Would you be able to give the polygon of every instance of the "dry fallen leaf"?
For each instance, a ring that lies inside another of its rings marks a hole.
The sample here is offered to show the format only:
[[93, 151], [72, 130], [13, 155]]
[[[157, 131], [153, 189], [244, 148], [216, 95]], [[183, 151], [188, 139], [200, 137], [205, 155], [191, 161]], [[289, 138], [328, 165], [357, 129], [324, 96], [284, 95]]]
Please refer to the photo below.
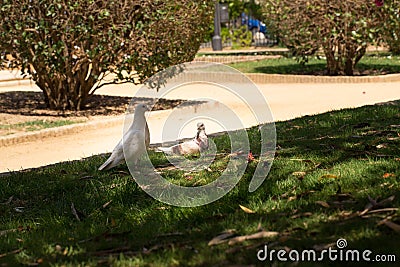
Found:
[[320, 205], [326, 208], [329, 208], [330, 206], [327, 202], [323, 201], [315, 201], [315, 203]]
[[256, 212], [244, 206], [240, 205], [238, 206], [246, 213], [250, 214], [254, 214]]
[[244, 154], [244, 151], [240, 150], [241, 151], [235, 151], [229, 154], [228, 157], [236, 157]]
[[308, 217], [314, 215], [310, 212], [303, 212], [305, 213], [295, 214], [290, 217], [293, 219], [304, 217]]
[[386, 173], [381, 177], [385, 178], [396, 177], [396, 175], [392, 173]]
[[323, 176], [319, 177], [319, 181], [320, 180], [328, 178], [334, 179], [339, 178], [337, 175], [329, 174], [325, 174], [327, 175], [321, 175]]
[[387, 144], [380, 144], [375, 147], [378, 149], [387, 148]]
[[293, 172], [292, 175], [295, 176], [305, 176], [306, 174], [306, 172], [300, 171], [296, 171], [298, 172]]
[[230, 230], [227, 230], [213, 238], [210, 242], [209, 240], [208, 246], [218, 245], [219, 244], [223, 243], [228, 242], [229, 238], [233, 237], [236, 233], [237, 232], [233, 229], [228, 229]]
[[271, 231], [263, 231], [252, 234], [242, 236], [238, 236], [230, 239], [228, 243], [229, 245], [233, 245], [249, 240], [266, 238], [270, 238], [275, 237], [279, 235], [279, 232]]
[[112, 200], [109, 201], [104, 204], [103, 204], [102, 208], [104, 209], [109, 206], [112, 202]]

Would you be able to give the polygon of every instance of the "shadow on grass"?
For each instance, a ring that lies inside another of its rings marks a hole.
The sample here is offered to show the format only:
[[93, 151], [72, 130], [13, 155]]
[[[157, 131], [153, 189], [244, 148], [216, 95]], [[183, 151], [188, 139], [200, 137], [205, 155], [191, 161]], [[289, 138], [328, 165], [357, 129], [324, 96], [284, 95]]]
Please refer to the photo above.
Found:
[[[399, 158], [400, 154], [400, 107], [398, 100], [390, 105], [378, 105], [332, 112], [314, 116], [308, 116], [277, 124], [278, 148], [275, 160], [269, 175], [262, 187], [252, 194], [248, 193], [248, 185], [257, 162], [250, 162], [245, 174], [237, 186], [228, 195], [210, 205], [193, 208], [182, 208], [169, 206], [154, 200], [141, 190], [130, 176], [125, 164], [107, 172], [98, 172], [97, 167], [105, 160], [104, 156], [95, 156], [82, 161], [75, 161], [28, 171], [17, 172], [0, 178], [0, 262], [7, 266], [18, 264], [86, 265], [183, 266], [210, 266], [255, 265], [264, 266], [269, 263], [257, 261], [256, 252], [266, 244], [272, 249], [325, 249], [341, 237], [347, 240], [349, 249], [371, 250], [375, 254], [396, 254], [399, 259], [398, 234], [385, 225], [377, 225], [385, 218], [399, 224], [400, 186], [398, 178], [400, 174]], [[227, 229], [235, 229], [236, 235], [245, 235], [257, 232], [261, 229], [280, 232], [277, 238], [248, 240], [232, 245], [226, 243], [211, 247], [207, 245], [211, 239]], [[391, 198], [380, 207], [393, 209], [359, 216], [369, 202]], [[250, 133], [253, 154], [260, 150], [259, 134], [257, 128], [251, 128]], [[226, 143], [227, 135], [213, 138], [219, 150], [228, 148], [218, 146]], [[326, 262], [332, 266], [356, 266], [355, 262]], [[150, 158], [162, 164], [156, 153], [150, 151]], [[256, 212], [251, 214], [239, 209], [240, 204]], [[315, 262], [302, 262], [300, 266], [316, 266]], [[287, 266], [289, 263], [280, 263], [275, 259], [276, 266]], [[359, 266], [364, 266], [366, 262], [359, 262]]]
[[[248, 73], [280, 74], [303, 75], [308, 75], [327, 76], [326, 60], [321, 57], [311, 57], [306, 64], [301, 64], [293, 58], [268, 59], [259, 61], [249, 62], [244, 62], [231, 64], [231, 66], [243, 72]], [[382, 75], [396, 73], [400, 73], [400, 66], [398, 57], [386, 57], [364, 56], [356, 66], [354, 72], [354, 76], [367, 76]]]
[[317, 74], [322, 75], [326, 75], [326, 64], [324, 63], [313, 63], [302, 65], [298, 63], [294, 63], [292, 64], [283, 65], [267, 66], [263, 66], [255, 67], [254, 70], [255, 73], [276, 74], [282, 74], [303, 75], [313, 75]]

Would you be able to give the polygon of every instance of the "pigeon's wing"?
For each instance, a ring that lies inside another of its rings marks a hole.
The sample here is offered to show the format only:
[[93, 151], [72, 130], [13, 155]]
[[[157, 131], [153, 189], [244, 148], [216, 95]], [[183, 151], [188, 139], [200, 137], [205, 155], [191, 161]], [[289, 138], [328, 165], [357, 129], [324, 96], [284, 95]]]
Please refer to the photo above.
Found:
[[182, 150], [182, 144], [179, 144], [168, 147], [158, 147], [158, 151], [159, 150], [163, 152], [168, 155], [180, 155], [184, 154]]
[[200, 132], [199, 138], [197, 140], [199, 144], [200, 150], [203, 151], [207, 150], [209, 146], [208, 137], [203, 130], [201, 134]]
[[182, 154], [187, 155], [195, 154], [200, 152], [200, 148], [198, 144], [195, 140], [190, 140], [192, 141], [183, 142], [185, 143], [180, 144]]
[[[134, 161], [142, 155], [145, 151], [145, 137], [142, 132], [136, 130], [128, 132], [124, 139], [125, 147], [128, 160], [132, 160]], [[104, 164], [99, 167], [99, 170], [107, 170], [112, 168], [124, 162], [125, 158], [123, 146], [123, 142], [122, 139], [114, 149], [110, 157]]]
[[122, 144], [122, 139], [113, 150], [111, 155], [107, 160], [107, 161], [102, 164], [99, 168], [98, 170], [107, 170], [116, 166], [120, 164], [124, 161], [124, 156]]
[[146, 121], [145, 128], [145, 144], [146, 148], [148, 148], [150, 143], [150, 134], [147, 122]]
[[128, 136], [124, 139], [125, 145], [125, 153], [127, 157], [127, 160], [132, 161], [130, 160], [135, 161], [146, 151], [145, 136], [142, 131], [136, 130], [135, 131], [131, 131]]

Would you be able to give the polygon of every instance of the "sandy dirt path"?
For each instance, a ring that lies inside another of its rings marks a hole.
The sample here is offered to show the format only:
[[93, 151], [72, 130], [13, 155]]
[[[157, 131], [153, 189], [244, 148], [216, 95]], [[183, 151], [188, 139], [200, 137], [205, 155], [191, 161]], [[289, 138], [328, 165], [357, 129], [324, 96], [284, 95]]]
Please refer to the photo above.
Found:
[[[275, 121], [286, 120], [305, 115], [315, 114], [337, 109], [360, 106], [400, 99], [400, 81], [390, 83], [316, 84], [258, 84], [259, 89], [268, 101]], [[49, 137], [41, 140], [0, 147], [0, 172], [14, 171], [27, 168], [37, 167], [59, 162], [79, 159], [93, 155], [111, 151], [122, 136], [123, 130], [123, 117], [121, 117], [121, 123], [114, 126], [83, 129], [79, 132], [56, 137]], [[169, 118], [173, 123], [184, 125], [191, 118], [204, 114], [202, 108], [186, 107], [173, 111], [161, 111], [151, 113], [148, 119], [151, 132], [151, 143], [160, 143], [163, 139], [165, 121]], [[226, 105], [238, 115], [243, 123], [244, 127], [254, 126], [258, 122], [249, 111], [249, 108], [238, 99], [210, 88], [210, 98], [216, 99]], [[109, 86], [99, 91], [100, 94], [127, 96], [134, 96], [140, 87], [124, 86]], [[194, 87], [189, 90], [182, 91], [176, 94], [170, 94], [168, 98], [192, 99], [198, 97], [197, 92], [209, 93], [203, 87], [199, 88]], [[220, 104], [211, 103], [203, 105], [204, 109], [223, 117], [228, 115], [224, 109], [220, 109]], [[1, 87], [0, 91], [12, 90], [38, 91], [34, 86], [25, 84], [13, 87]], [[179, 137], [189, 137], [193, 135], [193, 120], [180, 130]], [[222, 128], [218, 125], [210, 122], [207, 126], [207, 133], [219, 132]], [[267, 108], [261, 102], [254, 104], [253, 109], [258, 110], [263, 110]], [[154, 96], [154, 92], [149, 91], [139, 96]]]

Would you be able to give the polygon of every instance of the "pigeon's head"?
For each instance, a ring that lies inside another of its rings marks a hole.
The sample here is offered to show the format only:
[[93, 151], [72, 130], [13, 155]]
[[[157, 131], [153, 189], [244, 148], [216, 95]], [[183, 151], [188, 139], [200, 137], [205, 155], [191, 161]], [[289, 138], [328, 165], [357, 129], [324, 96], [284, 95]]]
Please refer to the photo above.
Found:
[[145, 111], [149, 111], [149, 107], [144, 103], [138, 103], [135, 108], [135, 112], [140, 112], [145, 113]]
[[200, 122], [198, 122], [197, 125], [197, 129], [198, 131], [205, 130], [205, 126], [204, 123]]

